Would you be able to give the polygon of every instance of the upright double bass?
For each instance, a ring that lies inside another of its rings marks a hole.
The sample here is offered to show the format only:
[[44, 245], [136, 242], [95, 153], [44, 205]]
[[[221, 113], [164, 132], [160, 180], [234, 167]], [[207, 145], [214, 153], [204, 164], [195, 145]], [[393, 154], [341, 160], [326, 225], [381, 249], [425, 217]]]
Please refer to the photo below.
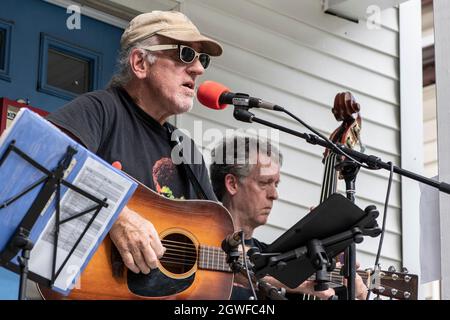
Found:
[[[336, 128], [330, 136], [330, 140], [335, 143], [339, 143], [344, 145], [349, 148], [353, 149], [357, 144], [361, 144], [360, 136], [361, 126], [360, 105], [356, 101], [353, 95], [349, 92], [344, 92], [336, 94], [332, 111], [332, 112], [336, 120], [342, 122], [338, 128]], [[339, 168], [338, 164], [345, 160], [344, 156], [333, 153], [328, 149], [326, 149], [323, 155], [323, 162], [325, 166], [320, 199], [320, 204], [331, 195], [336, 192], [337, 184], [337, 179], [344, 179], [343, 175]]]

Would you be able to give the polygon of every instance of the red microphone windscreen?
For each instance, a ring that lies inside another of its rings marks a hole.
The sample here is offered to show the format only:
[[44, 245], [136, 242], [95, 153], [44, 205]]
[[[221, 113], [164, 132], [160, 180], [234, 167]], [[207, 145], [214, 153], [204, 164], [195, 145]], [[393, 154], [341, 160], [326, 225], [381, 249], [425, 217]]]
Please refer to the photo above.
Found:
[[225, 92], [231, 92], [228, 88], [221, 84], [213, 81], [204, 81], [199, 87], [197, 91], [197, 97], [198, 101], [207, 107], [212, 109], [221, 110], [226, 108], [228, 104], [219, 104], [219, 99], [221, 95]]

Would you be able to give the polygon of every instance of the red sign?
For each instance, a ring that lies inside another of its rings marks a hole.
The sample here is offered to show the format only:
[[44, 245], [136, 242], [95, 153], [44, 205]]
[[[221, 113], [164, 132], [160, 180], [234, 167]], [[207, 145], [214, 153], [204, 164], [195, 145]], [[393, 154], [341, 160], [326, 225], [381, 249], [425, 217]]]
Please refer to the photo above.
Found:
[[0, 98], [0, 134], [10, 125], [21, 108], [26, 108], [31, 110], [41, 115], [41, 116], [45, 116], [50, 113], [46, 111], [26, 104], [21, 103], [5, 98]]

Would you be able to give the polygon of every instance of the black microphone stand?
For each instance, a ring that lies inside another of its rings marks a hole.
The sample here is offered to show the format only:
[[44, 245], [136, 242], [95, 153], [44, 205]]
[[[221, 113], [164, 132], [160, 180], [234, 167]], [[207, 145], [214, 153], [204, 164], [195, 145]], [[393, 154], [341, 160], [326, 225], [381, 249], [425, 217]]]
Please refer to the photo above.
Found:
[[[380, 169], [391, 170], [391, 166], [389, 163], [382, 161], [379, 157], [372, 155], [368, 155], [346, 147], [340, 143], [331, 144], [327, 141], [315, 135], [303, 133], [278, 125], [262, 119], [258, 118], [252, 113], [247, 110], [247, 108], [237, 107], [236, 106], [233, 114], [236, 120], [250, 123], [254, 122], [259, 123], [304, 139], [307, 142], [314, 145], [319, 145], [323, 147], [328, 148], [335, 153], [342, 155], [341, 150], [360, 162], [365, 164], [372, 170], [378, 170]], [[393, 172], [425, 184], [438, 189], [443, 192], [450, 194], [450, 184], [430, 179], [397, 166], [393, 166]]]
[[[239, 244], [235, 245], [231, 245], [227, 242], [227, 238], [222, 241], [222, 249], [226, 254], [226, 261], [229, 265], [231, 270], [234, 274], [240, 273], [241, 274], [248, 279], [249, 282], [257, 284], [258, 290], [263, 295], [261, 296], [266, 297], [271, 300], [287, 300], [284, 295], [279, 292], [279, 289], [262, 279], [257, 279], [254, 273], [251, 268], [247, 268], [238, 260], [241, 254], [238, 250]], [[246, 258], [245, 250], [242, 253], [243, 259], [247, 259]], [[246, 264], [251, 262], [246, 260]], [[252, 299], [257, 300], [256, 296]], [[249, 283], [251, 287], [253, 285]]]
[[[347, 248], [344, 253], [344, 260], [343, 275], [347, 280], [347, 298], [350, 300], [355, 300], [356, 291], [355, 287], [356, 267], [356, 247], [354, 243], [351, 243]], [[356, 177], [359, 171], [360, 167], [357, 163], [351, 160], [344, 160], [336, 166], [338, 170], [344, 178], [346, 186], [346, 191], [347, 199], [354, 203], [355, 201], [355, 185]]]

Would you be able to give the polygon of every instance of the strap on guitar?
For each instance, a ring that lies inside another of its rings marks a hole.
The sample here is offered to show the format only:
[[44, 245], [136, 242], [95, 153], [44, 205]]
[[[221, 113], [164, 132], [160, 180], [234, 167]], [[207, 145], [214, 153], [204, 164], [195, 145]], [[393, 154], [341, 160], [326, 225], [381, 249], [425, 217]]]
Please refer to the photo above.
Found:
[[[194, 173], [191, 166], [189, 165], [184, 156], [183, 149], [180, 141], [180, 137], [175, 133], [169, 125], [166, 125], [169, 135], [170, 143], [172, 147], [178, 146], [180, 149], [179, 153], [183, 161], [178, 166], [185, 174], [192, 185], [196, 194], [198, 199], [211, 200], [207, 196], [205, 191], [197, 178]], [[175, 142], [172, 138], [172, 134], [175, 138]]]

